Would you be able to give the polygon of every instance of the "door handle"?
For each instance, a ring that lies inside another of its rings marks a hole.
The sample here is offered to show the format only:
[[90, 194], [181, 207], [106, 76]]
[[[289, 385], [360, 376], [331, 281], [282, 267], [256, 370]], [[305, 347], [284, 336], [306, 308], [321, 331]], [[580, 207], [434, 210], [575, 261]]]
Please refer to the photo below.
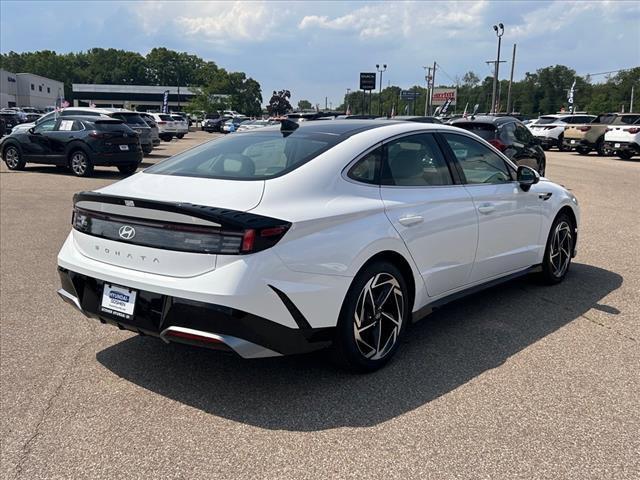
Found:
[[488, 214], [494, 211], [495, 210], [495, 206], [493, 204], [487, 203], [485, 204], [483, 204], [478, 207], [478, 211], [483, 214]]
[[539, 193], [539, 199], [543, 200], [543, 201], [547, 200], [552, 196], [552, 192], [548, 192], [544, 193]]
[[423, 216], [415, 215], [408, 215], [410, 216], [405, 216], [398, 219], [399, 223], [405, 226], [411, 226], [423, 222], [424, 219]]

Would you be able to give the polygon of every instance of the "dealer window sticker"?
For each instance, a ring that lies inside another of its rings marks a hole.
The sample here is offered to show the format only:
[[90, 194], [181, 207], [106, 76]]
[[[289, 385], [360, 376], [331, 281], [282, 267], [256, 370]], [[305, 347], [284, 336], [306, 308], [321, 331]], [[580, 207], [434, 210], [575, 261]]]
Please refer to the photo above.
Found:
[[71, 131], [73, 126], [73, 120], [62, 120], [59, 129], [61, 131]]

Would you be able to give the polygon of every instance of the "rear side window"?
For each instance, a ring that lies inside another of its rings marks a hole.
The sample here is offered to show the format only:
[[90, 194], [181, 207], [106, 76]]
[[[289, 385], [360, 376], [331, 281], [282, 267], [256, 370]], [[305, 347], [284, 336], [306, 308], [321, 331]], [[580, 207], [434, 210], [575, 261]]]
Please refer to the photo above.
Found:
[[451, 185], [453, 181], [445, 160], [435, 140], [431, 134], [418, 134], [394, 140], [386, 144], [386, 160], [383, 164], [381, 183], [385, 185], [406, 186], [436, 186]]
[[466, 122], [454, 123], [454, 127], [462, 128], [475, 134], [486, 140], [495, 139], [496, 137], [496, 127], [491, 124], [480, 123]]
[[95, 122], [95, 126], [96, 130], [105, 131], [117, 131], [130, 130], [124, 123], [118, 122]]
[[365, 155], [350, 168], [347, 174], [348, 177], [359, 182], [370, 184], [377, 184], [378, 180], [377, 179], [381, 161], [382, 161], [382, 156], [383, 148], [379, 147]]
[[164, 121], [173, 121], [173, 118], [170, 116], [166, 114], [163, 114], [159, 115], [159, 118]]
[[442, 133], [462, 169], [468, 184], [498, 184], [510, 182], [512, 178], [510, 170], [504, 160], [494, 152], [479, 142], [466, 136], [446, 133]]
[[[555, 117], [541, 117], [534, 123], [537, 125], [542, 125], [555, 123], [558, 119]], [[566, 122], [566, 119], [561, 120]]]
[[326, 133], [310, 133], [294, 132], [286, 135], [277, 130], [272, 130], [268, 132], [263, 131], [231, 135], [196, 147], [148, 168], [145, 172], [166, 175], [175, 175], [195, 177], [243, 180], [259, 180], [271, 178], [288, 172], [300, 166], [341, 141], [344, 137]]

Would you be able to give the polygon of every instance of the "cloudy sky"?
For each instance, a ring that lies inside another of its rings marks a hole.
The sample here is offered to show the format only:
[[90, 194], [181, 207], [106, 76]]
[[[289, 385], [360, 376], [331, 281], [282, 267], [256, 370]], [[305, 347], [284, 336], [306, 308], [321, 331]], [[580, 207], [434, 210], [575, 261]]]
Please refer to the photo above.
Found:
[[[574, 68], [579, 74], [596, 73], [640, 65], [640, 1], [457, 1], [373, 2], [315, 1], [279, 2], [275, 1], [235, 2], [69, 1], [21, 1], [1, 0], [0, 5], [0, 48], [2, 52], [48, 49], [64, 52], [84, 50], [95, 47], [128, 49], [146, 54], [153, 47], [160, 46], [196, 54], [229, 70], [246, 72], [261, 83], [265, 100], [273, 89], [291, 89], [295, 101], [302, 98], [323, 104], [326, 95], [334, 105], [339, 104], [347, 88], [357, 88], [358, 72], [375, 70], [376, 63], [389, 65], [382, 80], [405, 87], [424, 82], [424, 66], [437, 61], [442, 68], [436, 79], [448, 83], [472, 69], [482, 78], [492, 72], [485, 62], [496, 57], [496, 38], [491, 25], [504, 22], [503, 58], [509, 60], [513, 43], [518, 43], [515, 77], [548, 65], [564, 64]], [[502, 65], [503, 78], [508, 77], [509, 63]]]

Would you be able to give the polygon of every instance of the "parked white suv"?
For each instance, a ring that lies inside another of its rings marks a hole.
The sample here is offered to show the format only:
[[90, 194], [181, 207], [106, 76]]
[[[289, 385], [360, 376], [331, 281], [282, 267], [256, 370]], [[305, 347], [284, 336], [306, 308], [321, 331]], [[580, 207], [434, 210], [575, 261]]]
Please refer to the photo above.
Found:
[[177, 133], [177, 129], [175, 120], [168, 114], [160, 113], [149, 113], [155, 120], [159, 130], [159, 136], [163, 141], [170, 142]]
[[173, 120], [176, 127], [176, 137], [179, 139], [183, 138], [185, 134], [189, 132], [188, 120], [180, 115], [176, 114], [170, 114], [170, 116]]
[[539, 140], [543, 149], [547, 150], [552, 147], [556, 147], [561, 151], [567, 150], [563, 145], [563, 136], [566, 124], [580, 124], [589, 123], [597, 117], [592, 115], [580, 114], [556, 114], [542, 116], [536, 121], [528, 126], [533, 135]]
[[640, 155], [640, 118], [632, 125], [613, 125], [609, 127], [605, 135], [604, 147], [606, 152], [612, 152], [620, 158], [625, 160], [629, 160], [634, 156]]

